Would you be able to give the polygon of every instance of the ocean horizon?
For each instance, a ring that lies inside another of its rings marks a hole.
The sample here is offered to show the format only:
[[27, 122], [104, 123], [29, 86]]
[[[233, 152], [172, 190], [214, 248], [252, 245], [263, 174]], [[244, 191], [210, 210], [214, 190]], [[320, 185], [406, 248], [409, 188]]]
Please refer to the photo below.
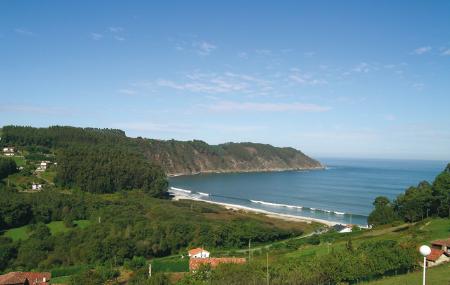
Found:
[[266, 172], [224, 173], [214, 173], [169, 177], [170, 187], [174, 187], [195, 199], [238, 205], [270, 212], [325, 220], [339, 223], [367, 225], [367, 218], [373, 208], [373, 200], [378, 196], [385, 196], [393, 200], [411, 186], [415, 186], [420, 182], [425, 180], [430, 182], [446, 167], [447, 161], [421, 160], [338, 158], [319, 158], [320, 162], [326, 166], [324, 170], [309, 170]]

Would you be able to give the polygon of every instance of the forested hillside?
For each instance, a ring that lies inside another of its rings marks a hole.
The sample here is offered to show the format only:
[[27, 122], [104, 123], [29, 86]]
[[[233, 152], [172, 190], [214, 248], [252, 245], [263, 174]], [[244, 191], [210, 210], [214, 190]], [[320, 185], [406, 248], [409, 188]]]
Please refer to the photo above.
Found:
[[[46, 128], [39, 128], [12, 126], [4, 126], [1, 143], [3, 146], [10, 145], [21, 147], [38, 147], [46, 151], [57, 149], [65, 151], [56, 152], [58, 159], [68, 158], [72, 155], [80, 155], [81, 159], [85, 153], [89, 155], [101, 154], [105, 151], [109, 152], [108, 157], [114, 157], [115, 162], [111, 161], [111, 168], [115, 171], [114, 166], [125, 163], [124, 159], [128, 156], [142, 159], [149, 163], [162, 167], [166, 174], [190, 174], [202, 172], [226, 172], [288, 170], [316, 168], [322, 167], [319, 162], [292, 148], [279, 148], [264, 144], [248, 143], [229, 143], [218, 145], [209, 145], [202, 141], [197, 140], [189, 141], [161, 140], [126, 137], [125, 133], [120, 130], [66, 127], [57, 126]], [[83, 179], [87, 176], [81, 173], [79, 177], [58, 177], [64, 180], [68, 179], [68, 183]], [[122, 182], [113, 182], [103, 181], [102, 184], [112, 184], [113, 189]], [[99, 156], [95, 161], [103, 161]], [[95, 166], [89, 169], [95, 172]], [[88, 146], [88, 150], [81, 146]], [[145, 162], [141, 161], [138, 166]]]

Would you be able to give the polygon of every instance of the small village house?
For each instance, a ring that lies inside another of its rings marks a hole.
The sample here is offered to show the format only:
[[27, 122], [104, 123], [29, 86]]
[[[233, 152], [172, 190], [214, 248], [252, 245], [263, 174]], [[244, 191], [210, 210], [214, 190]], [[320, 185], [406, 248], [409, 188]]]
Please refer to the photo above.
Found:
[[195, 248], [188, 251], [188, 256], [191, 258], [209, 258], [210, 254], [207, 250], [205, 250], [202, 248]]
[[432, 267], [440, 264], [446, 262], [450, 261], [450, 258], [443, 253], [445, 253], [444, 251], [439, 249], [431, 248], [431, 253], [426, 258], [428, 267]]
[[32, 186], [32, 190], [42, 190], [42, 184], [33, 183]]
[[441, 250], [445, 252], [443, 253], [450, 257], [450, 237], [449, 239], [443, 240], [436, 240], [431, 243], [431, 247], [434, 249]]
[[14, 156], [15, 150], [13, 147], [4, 147], [3, 150], [3, 154], [6, 156]]
[[11, 272], [0, 276], [0, 285], [50, 285], [51, 274], [50, 272]]

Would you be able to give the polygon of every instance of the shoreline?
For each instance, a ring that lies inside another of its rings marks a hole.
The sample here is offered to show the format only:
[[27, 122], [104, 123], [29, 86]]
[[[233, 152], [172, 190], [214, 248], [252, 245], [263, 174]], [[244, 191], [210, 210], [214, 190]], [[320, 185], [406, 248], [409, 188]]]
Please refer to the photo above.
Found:
[[322, 224], [331, 227], [337, 224], [341, 224], [346, 225], [346, 224], [320, 219], [302, 216], [291, 215], [272, 212], [265, 210], [259, 209], [233, 204], [200, 199], [201, 198], [195, 198], [181, 192], [177, 191], [170, 191], [169, 189], [169, 193], [173, 196], [172, 200], [176, 201], [181, 200], [190, 200], [204, 202], [221, 206], [229, 210], [233, 210], [249, 212], [263, 214], [268, 217], [277, 219], [281, 219], [285, 221], [298, 222], [302, 222], [309, 223], [314, 222]]
[[191, 176], [195, 175], [210, 174], [224, 174], [231, 173], [229, 174], [249, 173], [253, 173], [276, 172], [288, 172], [293, 171], [324, 170], [328, 168], [324, 165], [320, 165], [322, 166], [313, 167], [295, 168], [282, 168], [264, 169], [260, 169], [238, 170], [206, 170], [197, 172], [185, 173], [166, 173], [167, 177]]

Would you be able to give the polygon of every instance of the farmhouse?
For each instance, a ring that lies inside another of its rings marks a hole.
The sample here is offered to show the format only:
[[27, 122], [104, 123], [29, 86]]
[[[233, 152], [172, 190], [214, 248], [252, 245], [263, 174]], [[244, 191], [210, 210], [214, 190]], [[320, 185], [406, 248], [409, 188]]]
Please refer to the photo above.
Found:
[[236, 258], [232, 257], [234, 258], [194, 258], [189, 260], [189, 267], [190, 271], [194, 271], [198, 270], [201, 266], [208, 266], [212, 269], [216, 267], [221, 264], [227, 264], [225, 263], [232, 264], [242, 264], [246, 263], [246, 259], [244, 258]]
[[188, 251], [188, 256], [191, 258], [209, 258], [210, 254], [210, 253], [202, 248], [195, 248]]
[[3, 154], [6, 156], [14, 156], [14, 153], [15, 151], [13, 147], [4, 147], [3, 150]]
[[0, 285], [48, 285], [51, 278], [51, 272], [11, 272], [0, 276]]
[[445, 254], [450, 257], [450, 237], [449, 239], [443, 240], [437, 240], [432, 242], [431, 245], [432, 248], [435, 249], [444, 251], [444, 255]]
[[450, 261], [450, 258], [444, 254], [444, 251], [439, 249], [432, 248], [431, 251], [430, 256], [429, 254], [426, 258], [427, 262], [427, 266], [430, 267], [438, 265], [444, 262], [446, 262]]
[[32, 185], [32, 190], [42, 190], [42, 184], [38, 184], [34, 183]]

